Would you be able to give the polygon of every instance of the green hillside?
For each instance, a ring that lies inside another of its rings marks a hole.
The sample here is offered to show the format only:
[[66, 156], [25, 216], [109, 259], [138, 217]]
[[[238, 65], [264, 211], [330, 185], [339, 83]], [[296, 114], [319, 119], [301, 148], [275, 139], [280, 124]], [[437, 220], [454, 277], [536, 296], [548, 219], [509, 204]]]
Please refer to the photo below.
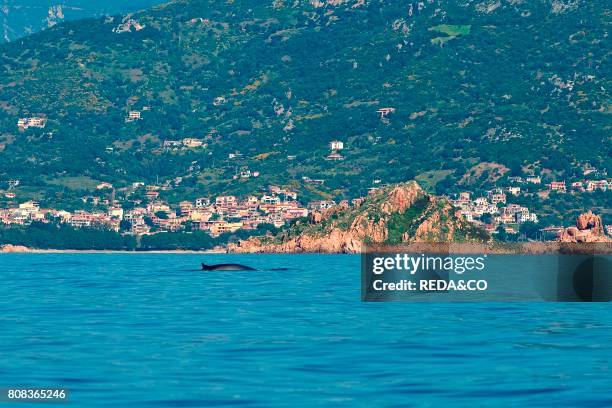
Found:
[[82, 0], [4, 0], [0, 9], [0, 43], [13, 41], [32, 33], [45, 29], [66, 20], [75, 20], [95, 16], [110, 15], [144, 9], [165, 2], [161, 0], [106, 0], [102, 1]]
[[[152, 183], [181, 178], [172, 193], [175, 199], [222, 192], [246, 193], [271, 183], [292, 185], [310, 197], [331, 195], [338, 198], [362, 195], [375, 179], [389, 184], [429, 174], [439, 190], [452, 189], [471, 167], [482, 162], [498, 164], [515, 172], [534, 162], [549, 174], [575, 174], [585, 162], [610, 173], [610, 52], [608, 30], [611, 20], [610, 4], [604, 1], [518, 0], [448, 2], [444, 1], [310, 0], [179, 0], [135, 15], [63, 23], [43, 32], [0, 46], [0, 181], [18, 178], [22, 190], [50, 203], [75, 201], [100, 180], [122, 187], [137, 181]], [[163, 149], [163, 141], [189, 138], [204, 139], [207, 148]], [[46, 116], [46, 128], [17, 129], [19, 117]], [[344, 161], [328, 161], [329, 142], [336, 139], [345, 142]], [[259, 178], [233, 178], [236, 173], [247, 169], [260, 172]], [[325, 180], [323, 187], [303, 184], [303, 176]], [[140, 111], [143, 119], [126, 122], [128, 111]], [[382, 120], [376, 110], [386, 107], [396, 109]], [[85, 185], [63, 181], [85, 179]]]

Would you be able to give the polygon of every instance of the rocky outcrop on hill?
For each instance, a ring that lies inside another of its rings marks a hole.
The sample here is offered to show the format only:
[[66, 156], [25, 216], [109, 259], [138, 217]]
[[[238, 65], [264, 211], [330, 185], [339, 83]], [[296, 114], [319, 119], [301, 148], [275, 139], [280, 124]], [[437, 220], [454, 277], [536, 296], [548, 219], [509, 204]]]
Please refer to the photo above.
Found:
[[558, 241], [568, 243], [589, 243], [612, 242], [612, 239], [605, 235], [601, 217], [590, 211], [580, 215], [577, 219], [576, 226], [568, 227], [559, 234]]
[[486, 233], [476, 228], [461, 218], [447, 201], [425, 193], [415, 181], [381, 189], [362, 199], [354, 200], [352, 206], [345, 202], [325, 211], [312, 213], [307, 222], [297, 223], [287, 231], [276, 237], [253, 238], [229, 246], [228, 252], [253, 253], [298, 253], [302, 252], [321, 253], [359, 253], [365, 245], [378, 244], [395, 244], [415, 242], [447, 242], [451, 241], [470, 242], [483, 242], [488, 240]]

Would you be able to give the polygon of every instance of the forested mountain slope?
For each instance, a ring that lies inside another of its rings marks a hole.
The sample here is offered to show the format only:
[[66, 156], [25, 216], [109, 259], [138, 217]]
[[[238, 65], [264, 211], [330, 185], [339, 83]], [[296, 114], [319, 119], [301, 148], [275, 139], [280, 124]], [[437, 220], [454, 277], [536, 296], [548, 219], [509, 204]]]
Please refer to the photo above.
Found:
[[[610, 172], [610, 3], [602, 0], [532, 0], [394, 1], [372, 0], [178, 0], [134, 15], [66, 22], [17, 42], [0, 45], [0, 181], [19, 177], [22, 188], [40, 193], [42, 197], [76, 197], [101, 180], [120, 186], [137, 181], [156, 182], [181, 177], [174, 190], [177, 195], [251, 191], [269, 183], [293, 184], [308, 194], [339, 197], [362, 196], [375, 179], [393, 184], [426, 173], [439, 183], [439, 192], [452, 188], [474, 164], [485, 163], [481, 181], [534, 164], [552, 174], [575, 174], [585, 162]], [[163, 141], [196, 138], [204, 140], [207, 148], [187, 149], [163, 148]], [[17, 129], [19, 117], [47, 117], [46, 128]], [[326, 160], [330, 140], [344, 141], [343, 161]], [[238, 172], [248, 170], [261, 172], [259, 178], [233, 178]], [[302, 184], [303, 176], [325, 180], [323, 187]], [[142, 120], [126, 121], [128, 111], [140, 111]], [[382, 120], [376, 110], [387, 107], [395, 110]]]

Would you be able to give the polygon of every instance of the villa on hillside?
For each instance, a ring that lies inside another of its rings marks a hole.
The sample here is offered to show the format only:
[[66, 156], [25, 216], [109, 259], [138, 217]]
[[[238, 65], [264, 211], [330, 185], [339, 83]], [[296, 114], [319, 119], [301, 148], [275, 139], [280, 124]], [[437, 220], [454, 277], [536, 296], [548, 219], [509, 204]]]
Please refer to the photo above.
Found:
[[587, 180], [587, 185], [586, 190], [590, 192], [592, 192], [598, 189], [605, 192], [609, 188], [609, 184], [607, 180], [589, 180], [588, 182]]
[[129, 111], [125, 121], [127, 123], [142, 119], [140, 111]]
[[391, 108], [387, 107], [388, 108], [381, 108], [377, 110], [377, 111], [382, 119], [386, 118], [390, 113], [394, 113], [396, 110], [395, 108]]
[[96, 187], [97, 190], [108, 189], [113, 189], [113, 185], [107, 182], [103, 182], [99, 184]]
[[165, 149], [175, 149], [181, 147], [182, 147], [183, 143], [182, 141], [174, 140], [164, 140], [162, 146]]
[[583, 183], [581, 181], [571, 182], [571, 189], [574, 191], [580, 192], [584, 192], [585, 191]]
[[314, 201], [312, 202], [308, 205], [308, 209], [313, 210], [321, 211], [335, 206], [336, 202], [332, 200], [322, 200], [318, 201]]
[[567, 191], [566, 184], [564, 181], [559, 181], [561, 182], [555, 181], [554, 181], [550, 183], [550, 190], [552, 191], [556, 191], [560, 193], [564, 193]]
[[537, 184], [541, 184], [541, 177], [537, 176], [530, 176], [526, 178], [526, 182], [528, 183]]
[[208, 198], [198, 198], [195, 200], [195, 204], [196, 208], [201, 208], [206, 207], [210, 205], [210, 199]]
[[330, 149], [333, 151], [343, 150], [344, 148], [344, 143], [341, 141], [335, 140], [330, 142]]
[[47, 120], [45, 117], [31, 117], [27, 118], [20, 118], [18, 121], [17, 125], [19, 129], [24, 130], [25, 130], [31, 127], [40, 128], [45, 128]]

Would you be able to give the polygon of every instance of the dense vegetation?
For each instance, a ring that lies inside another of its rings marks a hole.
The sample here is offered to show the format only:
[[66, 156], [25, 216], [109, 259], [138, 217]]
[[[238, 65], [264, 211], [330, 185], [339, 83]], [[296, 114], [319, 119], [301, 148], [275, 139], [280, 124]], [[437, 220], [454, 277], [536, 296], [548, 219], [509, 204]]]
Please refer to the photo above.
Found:
[[65, 224], [59, 224], [35, 222], [28, 226], [0, 227], [0, 244], [5, 245], [9, 244], [38, 249], [75, 250], [116, 250], [139, 251], [164, 250], [206, 250], [255, 235], [278, 232], [273, 226], [264, 224], [254, 231], [248, 231], [242, 230], [235, 233], [228, 233], [214, 238], [202, 231], [196, 231], [188, 233], [162, 233], [151, 235], [146, 235], [139, 238], [120, 234], [106, 229], [82, 228], [74, 228]]
[[76, 229], [66, 225], [43, 224], [43, 223], [36, 222], [26, 227], [6, 227], [0, 228], [0, 241], [3, 244], [22, 245], [32, 248], [43, 249], [56, 249], [60, 250], [64, 249], [81, 250], [135, 250], [137, 245], [135, 237], [124, 236], [108, 230], [98, 229]]
[[[119, 187], [135, 181], [155, 182], [183, 177], [172, 194], [175, 199], [207, 194], [252, 192], [270, 183], [291, 185], [308, 198], [360, 196], [378, 179], [391, 183], [412, 179], [428, 179], [433, 189], [439, 182], [443, 193], [459, 186], [488, 184], [496, 177], [464, 178], [473, 166], [486, 161], [514, 173], [534, 164], [550, 178], [578, 174], [585, 162], [610, 173], [610, 70], [607, 34], [611, 14], [609, 2], [573, 0], [423, 2], [343, 1], [338, 5], [312, 6], [319, 1], [243, 0], [223, 2], [208, 0], [179, 0], [133, 16], [145, 29], [122, 33], [112, 32], [123, 22], [121, 17], [68, 22], [0, 48], [0, 180], [21, 179], [20, 193], [52, 204], [71, 205], [98, 181], [108, 181]], [[206, 139], [208, 148], [170, 151], [161, 148], [162, 141], [186, 137]], [[45, 129], [16, 130], [17, 118], [43, 114], [49, 118]], [[345, 141], [344, 161], [326, 161], [329, 140]], [[233, 179], [234, 173], [247, 168], [262, 172], [259, 178]], [[140, 110], [144, 119], [128, 123], [124, 121], [127, 110]], [[302, 175], [326, 180], [323, 187], [302, 184]], [[383, 106], [397, 109], [382, 121], [376, 111]], [[243, 155], [228, 160], [228, 154], [238, 151]]]

